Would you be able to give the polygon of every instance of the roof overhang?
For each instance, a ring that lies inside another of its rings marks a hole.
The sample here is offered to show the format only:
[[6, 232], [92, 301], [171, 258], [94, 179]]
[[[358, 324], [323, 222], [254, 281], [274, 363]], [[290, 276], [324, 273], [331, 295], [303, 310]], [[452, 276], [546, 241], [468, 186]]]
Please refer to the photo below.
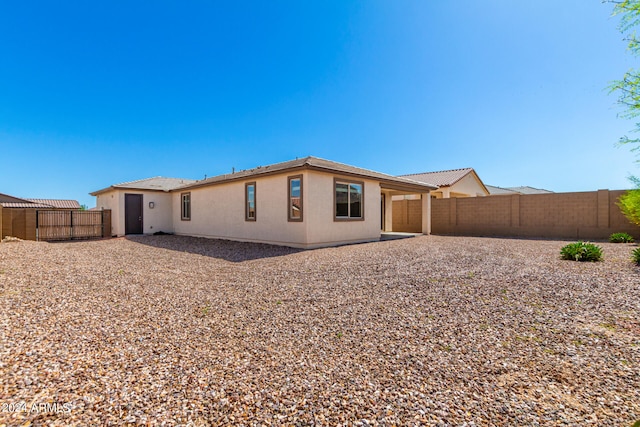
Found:
[[89, 193], [91, 196], [95, 196], [111, 191], [117, 189], [113, 186], [112, 186], [105, 188]]
[[380, 185], [381, 189], [396, 191], [413, 194], [424, 193], [438, 189], [438, 187], [426, 184], [422, 185], [399, 184], [390, 182], [383, 182], [381, 181]]
[[376, 181], [380, 182], [381, 188], [397, 191], [412, 193], [424, 193], [439, 188], [431, 184], [423, 183], [404, 178], [398, 178], [390, 176], [386, 178], [351, 171], [347, 171], [315, 165], [304, 164], [288, 168], [273, 170], [266, 170], [263, 172], [255, 172], [250, 175], [235, 176], [231, 175], [225, 178], [224, 174], [219, 180], [189, 184], [170, 191], [182, 191], [220, 184], [224, 184], [237, 181], [245, 181], [250, 179], [274, 175], [287, 174], [303, 171], [312, 171]]
[[168, 193], [174, 190], [157, 189], [141, 188], [129, 187], [111, 186], [106, 188], [89, 193], [89, 195], [93, 196], [97, 196], [111, 191], [122, 190], [127, 191], [127, 190], [131, 191], [135, 191], [142, 192], [142, 191], [149, 192], [161, 192]]

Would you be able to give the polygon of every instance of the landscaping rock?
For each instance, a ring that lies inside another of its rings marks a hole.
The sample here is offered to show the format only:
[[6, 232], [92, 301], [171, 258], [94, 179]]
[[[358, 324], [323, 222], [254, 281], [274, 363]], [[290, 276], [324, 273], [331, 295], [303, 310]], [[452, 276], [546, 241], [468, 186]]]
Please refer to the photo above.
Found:
[[559, 249], [567, 242], [432, 236], [306, 251], [281, 247], [174, 236], [142, 236], [123, 239], [49, 244], [29, 241], [0, 246], [0, 425], [287, 425], [438, 426], [587, 425], [610, 426], [632, 425], [640, 416], [640, 271], [629, 259], [628, 246], [603, 243], [604, 262], [576, 263], [559, 260]]

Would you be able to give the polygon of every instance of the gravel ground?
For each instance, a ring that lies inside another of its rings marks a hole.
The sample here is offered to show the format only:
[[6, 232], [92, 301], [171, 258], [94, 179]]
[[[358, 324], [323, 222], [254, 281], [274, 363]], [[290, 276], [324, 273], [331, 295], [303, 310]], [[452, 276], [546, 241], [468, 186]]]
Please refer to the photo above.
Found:
[[640, 269], [629, 260], [633, 245], [601, 243], [606, 261], [598, 263], [561, 262], [558, 251], [567, 242], [555, 241], [424, 236], [408, 239], [307, 251], [269, 246], [173, 236], [149, 236], [126, 239], [62, 243], [14, 242], [0, 243], [0, 425], [8, 425], [339, 425], [420, 425], [451, 426], [520, 425], [630, 426], [640, 418]]

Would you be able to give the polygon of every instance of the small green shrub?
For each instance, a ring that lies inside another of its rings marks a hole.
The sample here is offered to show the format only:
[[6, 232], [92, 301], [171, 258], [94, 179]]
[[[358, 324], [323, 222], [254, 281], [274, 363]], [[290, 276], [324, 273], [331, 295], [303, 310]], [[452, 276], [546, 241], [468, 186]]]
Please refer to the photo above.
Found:
[[632, 258], [634, 262], [638, 265], [640, 265], [640, 246], [632, 251]]
[[[617, 205], [619, 206], [622, 213], [633, 223], [640, 226], [640, 188], [629, 191], [620, 196], [618, 199]], [[640, 184], [640, 183], [636, 182], [636, 184]]]
[[571, 243], [565, 246], [561, 250], [561, 258], [565, 260], [579, 261], [583, 262], [590, 261], [600, 261], [602, 258], [602, 249], [598, 246], [594, 244], [580, 241], [581, 242]]
[[609, 241], [612, 243], [632, 243], [634, 242], [634, 238], [630, 235], [626, 233], [622, 232], [618, 233], [614, 233], [609, 237]]

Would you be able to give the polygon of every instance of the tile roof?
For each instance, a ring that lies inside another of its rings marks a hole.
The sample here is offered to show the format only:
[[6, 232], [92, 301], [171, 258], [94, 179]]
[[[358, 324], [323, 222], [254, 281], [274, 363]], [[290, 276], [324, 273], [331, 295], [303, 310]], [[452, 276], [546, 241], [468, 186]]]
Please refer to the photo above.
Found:
[[150, 190], [163, 191], [167, 192], [182, 186], [197, 182], [195, 180], [164, 177], [159, 176], [150, 178], [116, 184], [106, 188], [90, 193], [90, 195], [95, 196], [101, 193], [114, 189], [122, 188], [123, 189]]
[[519, 186], [517, 187], [507, 187], [508, 191], [509, 190], [515, 191], [522, 194], [544, 194], [553, 193], [553, 191], [531, 187], [529, 186]]
[[226, 182], [293, 170], [298, 169], [308, 169], [324, 171], [332, 173], [337, 172], [364, 178], [377, 179], [387, 188], [393, 188], [410, 187], [417, 191], [435, 189], [438, 187], [429, 183], [403, 177], [398, 177], [370, 170], [332, 161], [311, 156], [303, 158], [274, 164], [265, 166], [261, 166], [251, 169], [217, 176], [178, 187], [184, 189], [216, 184]]
[[422, 182], [426, 182], [440, 186], [450, 186], [454, 184], [471, 172], [474, 172], [473, 168], [462, 168], [459, 169], [440, 171], [419, 173], [403, 175], [400, 176]]
[[490, 195], [494, 195], [515, 194], [519, 194], [518, 192], [507, 188], [497, 187], [498, 186], [485, 185], [489, 191]]
[[41, 204], [29, 202], [0, 202], [0, 205], [4, 208], [34, 208], [47, 209], [51, 209], [54, 208], [50, 205], [46, 204]]
[[47, 205], [54, 208], [63, 209], [80, 209], [81, 207], [78, 201], [74, 200], [54, 199], [36, 199], [28, 198], [27, 201], [38, 204]]
[[65, 209], [80, 209], [81, 207], [79, 203], [75, 200], [47, 199], [19, 198], [0, 193], [0, 205], [4, 208], [39, 208], [44, 209], [48, 208]]
[[540, 189], [528, 186], [508, 187], [500, 187], [487, 185], [486, 187], [489, 189], [491, 195], [517, 194], [547, 194], [554, 192], [549, 190], [544, 189]]
[[28, 200], [21, 198], [19, 198], [2, 193], [0, 193], [0, 203], [9, 202], [28, 202]]

